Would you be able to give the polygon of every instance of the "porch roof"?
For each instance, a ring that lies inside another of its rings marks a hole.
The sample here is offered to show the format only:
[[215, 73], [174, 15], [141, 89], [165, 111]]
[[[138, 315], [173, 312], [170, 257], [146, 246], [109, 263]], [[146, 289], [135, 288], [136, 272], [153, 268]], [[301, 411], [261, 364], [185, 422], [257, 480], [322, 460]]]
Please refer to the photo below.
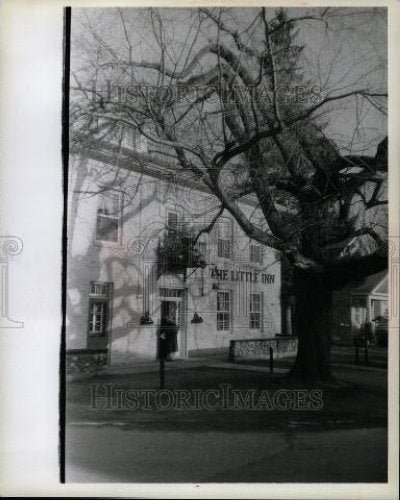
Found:
[[380, 272], [370, 275], [366, 277], [361, 281], [357, 283], [355, 287], [352, 288], [352, 294], [370, 294], [374, 292], [382, 294], [388, 294], [387, 277], [387, 271], [385, 270]]

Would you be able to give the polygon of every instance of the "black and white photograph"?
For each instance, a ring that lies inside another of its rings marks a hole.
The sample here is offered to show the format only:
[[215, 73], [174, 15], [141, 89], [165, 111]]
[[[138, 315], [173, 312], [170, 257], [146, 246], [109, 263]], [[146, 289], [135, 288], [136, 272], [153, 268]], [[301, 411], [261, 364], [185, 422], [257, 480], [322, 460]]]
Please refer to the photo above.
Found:
[[66, 482], [236, 482], [387, 482], [388, 235], [387, 18], [386, 8], [258, 8], [112, 8], [72, 9], [70, 57], [66, 343]]
[[398, 494], [399, 324], [400, 243], [399, 209], [400, 107], [397, 49], [400, 38], [400, 6], [394, 1], [323, 2], [146, 0], [111, 2], [44, 0], [5, 0], [0, 9], [0, 483], [0, 494], [6, 497], [54, 496], [104, 498], [272, 498], [396, 499]]

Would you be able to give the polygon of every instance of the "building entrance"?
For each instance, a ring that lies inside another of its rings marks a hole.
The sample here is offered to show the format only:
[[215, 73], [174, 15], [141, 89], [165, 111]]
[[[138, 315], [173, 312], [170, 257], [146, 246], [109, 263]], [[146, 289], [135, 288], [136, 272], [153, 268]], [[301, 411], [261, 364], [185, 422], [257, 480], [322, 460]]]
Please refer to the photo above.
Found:
[[162, 300], [161, 303], [161, 317], [167, 316], [170, 318], [179, 326], [181, 322], [181, 304], [180, 300], [179, 302], [175, 300], [169, 299], [171, 300]]
[[183, 290], [176, 288], [159, 288], [160, 302], [160, 319], [164, 316], [169, 316], [179, 327], [177, 339], [178, 345], [178, 352], [180, 357], [186, 357], [186, 341], [183, 322]]

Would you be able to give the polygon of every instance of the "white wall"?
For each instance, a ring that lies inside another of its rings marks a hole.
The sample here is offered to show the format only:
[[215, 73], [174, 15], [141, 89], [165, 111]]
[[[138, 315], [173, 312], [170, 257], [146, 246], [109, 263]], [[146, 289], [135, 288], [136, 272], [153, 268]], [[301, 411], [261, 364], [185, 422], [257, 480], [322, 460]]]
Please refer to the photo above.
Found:
[[[217, 200], [209, 194], [176, 183], [144, 175], [134, 171], [118, 170], [95, 161], [75, 157], [71, 163], [70, 186], [68, 265], [68, 297], [67, 348], [87, 348], [88, 297], [90, 281], [113, 282], [112, 350], [122, 356], [128, 352], [154, 358], [156, 353], [154, 346], [155, 332], [160, 315], [159, 286], [172, 286], [161, 282], [166, 279], [158, 276], [157, 249], [160, 239], [165, 232], [167, 211], [175, 211], [185, 226], [200, 228], [208, 224], [218, 210]], [[217, 254], [217, 226], [208, 236], [209, 266], [203, 271], [199, 269], [187, 279], [188, 297], [187, 350], [229, 346], [229, 339], [249, 337], [272, 337], [281, 332], [280, 287], [281, 280], [279, 254], [271, 249], [264, 248], [263, 266], [249, 262], [249, 239], [241, 230], [235, 222], [233, 228], [235, 260], [219, 258]], [[108, 243], [96, 242], [97, 193], [106, 185], [120, 186], [124, 199], [121, 217], [122, 221], [122, 233], [119, 243]], [[212, 287], [218, 280], [211, 278], [211, 267], [228, 270], [228, 279], [219, 283], [220, 290], [230, 290], [232, 295], [232, 329], [221, 332], [216, 330], [216, 291]], [[251, 292], [261, 292], [263, 300], [263, 325], [261, 330], [249, 330], [249, 297]], [[231, 271], [257, 271], [257, 282], [231, 281]], [[140, 317], [148, 309], [155, 325], [150, 327], [140, 325]], [[261, 273], [274, 275], [274, 283], [261, 283]], [[196, 310], [205, 321], [201, 324], [189, 323]], [[242, 204], [243, 211], [257, 216], [254, 206]], [[104, 347], [104, 342], [91, 339], [90, 347]], [[174, 287], [185, 287], [184, 282], [177, 277]], [[218, 223], [225, 224], [231, 220], [228, 216]]]

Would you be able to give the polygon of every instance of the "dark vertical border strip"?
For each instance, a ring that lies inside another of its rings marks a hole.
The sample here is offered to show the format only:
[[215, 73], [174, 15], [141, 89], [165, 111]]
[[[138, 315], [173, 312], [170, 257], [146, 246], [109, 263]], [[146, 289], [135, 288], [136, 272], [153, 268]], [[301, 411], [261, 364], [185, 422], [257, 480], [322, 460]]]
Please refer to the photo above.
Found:
[[70, 46], [71, 24], [71, 7], [64, 7], [63, 57], [63, 70], [64, 68], [62, 90], [63, 94], [62, 105], [62, 152], [63, 174], [63, 211], [62, 244], [62, 289], [61, 293], [62, 299], [62, 317], [59, 378], [60, 382], [59, 391], [59, 452], [60, 482], [65, 484], [65, 432], [66, 398], [65, 394], [66, 390], [66, 304], [67, 255], [67, 233], [68, 211], [68, 174], [69, 152], [69, 99], [70, 77]]

